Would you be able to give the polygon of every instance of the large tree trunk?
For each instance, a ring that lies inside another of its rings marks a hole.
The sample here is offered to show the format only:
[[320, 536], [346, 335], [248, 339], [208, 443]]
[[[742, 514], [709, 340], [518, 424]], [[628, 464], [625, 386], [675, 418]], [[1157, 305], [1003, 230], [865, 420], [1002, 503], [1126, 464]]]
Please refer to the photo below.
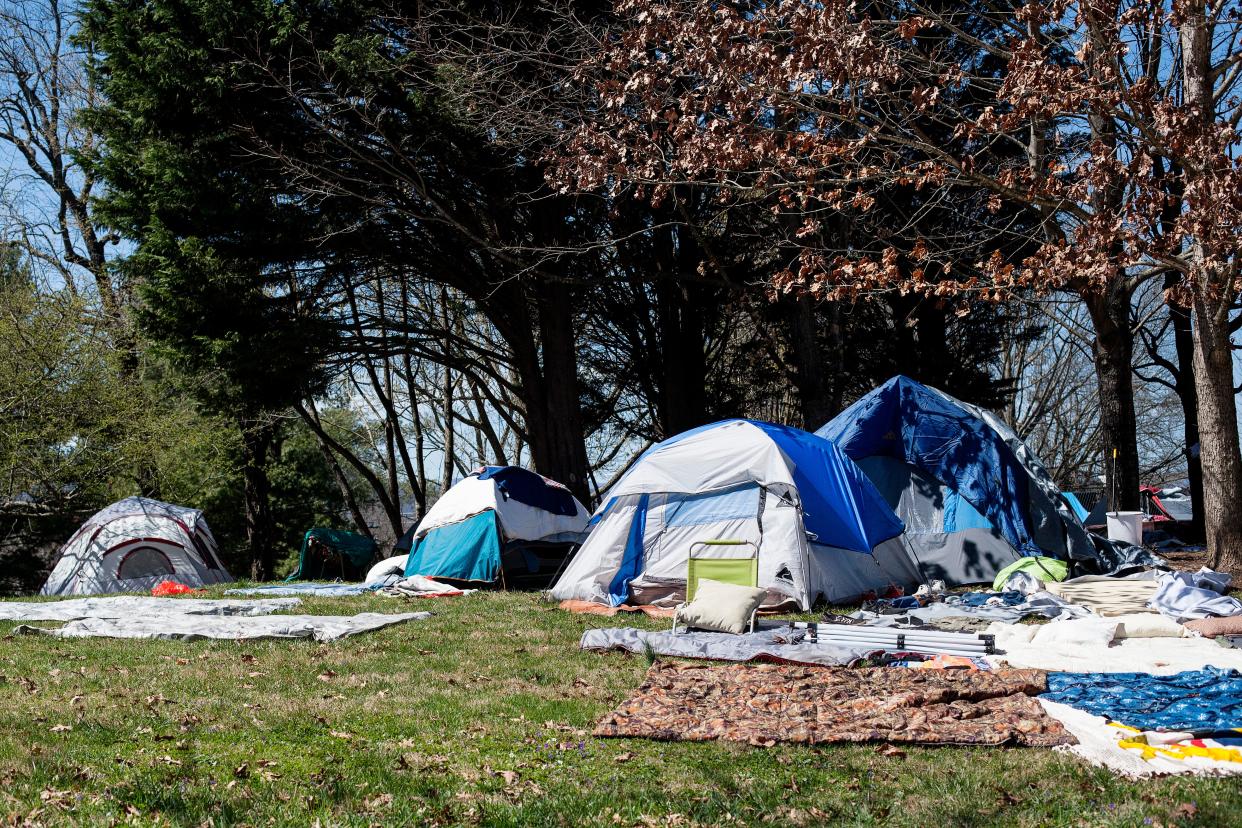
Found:
[[947, 324], [944, 310], [936, 307], [929, 301], [919, 296], [890, 293], [885, 299], [889, 306], [893, 325], [893, 338], [892, 355], [895, 372], [940, 389], [947, 390], [951, 361], [947, 345]]
[[656, 286], [657, 311], [661, 341], [662, 360], [658, 410], [660, 431], [665, 438], [704, 424], [706, 420], [706, 373], [705, 334], [701, 287], [671, 279], [660, 279]]
[[538, 289], [538, 321], [542, 367], [527, 360], [518, 362], [527, 405], [527, 426], [532, 458], [537, 471], [564, 484], [584, 503], [591, 499], [583, 422], [578, 388], [576, 347], [571, 292], [564, 282], [542, 281]]
[[274, 576], [275, 560], [275, 528], [270, 507], [270, 483], [267, 473], [267, 467], [277, 427], [271, 421], [240, 418], [239, 423], [242, 438], [246, 544], [250, 566], [250, 577], [255, 580], [268, 580]]
[[782, 297], [789, 334], [790, 360], [794, 368], [793, 382], [798, 392], [803, 429], [814, 431], [832, 419], [840, 410], [840, 396], [837, 390], [840, 383], [833, 382], [824, 352], [819, 343], [817, 310], [813, 298], [805, 295]]
[[[1211, 266], [1199, 240], [1190, 246], [1189, 258], [1195, 271], [1188, 274], [1194, 290], [1194, 362], [1203, 484], [1203, 508], [1206, 540], [1212, 566], [1236, 570], [1242, 569], [1242, 453], [1239, 442], [1228, 312], [1236, 296], [1237, 266], [1234, 261]], [[1198, 129], [1205, 133], [1215, 129], [1212, 68], [1213, 34], [1202, 4], [1192, 4], [1179, 25], [1185, 103], [1198, 108]], [[1182, 166], [1189, 189], [1196, 176], [1201, 175], [1200, 159], [1190, 158]]]
[[925, 382], [950, 393], [962, 393], [952, 384], [954, 359], [950, 354], [948, 344], [948, 320], [946, 310], [927, 300], [923, 300], [918, 306], [916, 313], [916, 323], [917, 351], [920, 375], [925, 378]]
[[[426, 512], [426, 484], [423, 428], [415, 384], [411, 354], [409, 348], [403, 348], [401, 354], [401, 361], [412, 426], [415, 436], [413, 467], [407, 458], [406, 465], [409, 485], [415, 501], [416, 512], [412, 523], [417, 524]], [[409, 293], [405, 290], [400, 290], [401, 319], [403, 330], [410, 330], [409, 301]]]
[[1105, 466], [1106, 490], [1112, 510], [1139, 510], [1139, 465], [1132, 371], [1132, 361], [1134, 340], [1130, 324], [1130, 308], [1131, 292], [1119, 283], [1115, 283], [1106, 293], [1087, 293], [1083, 295], [1095, 332], [1094, 355], [1099, 401], [1103, 461]]
[[[452, 370], [447, 361], [443, 368], [443, 378], [440, 401], [443, 421], [443, 465], [440, 484], [440, 493], [441, 497], [452, 486], [455, 455], [455, 384]], [[447, 360], [451, 363], [453, 322], [449, 310], [449, 297], [447, 287], [441, 286], [441, 308], [445, 332], [444, 351]]]
[[1194, 368], [1198, 400], [1198, 421], [1203, 483], [1203, 512], [1207, 546], [1212, 566], [1242, 571], [1242, 453], [1240, 449], [1233, 377], [1233, 363], [1227, 315], [1222, 313], [1218, 299], [1204, 299], [1202, 289], [1195, 300], [1194, 353]]
[[[1081, 293], [1092, 321], [1095, 335], [1094, 352], [1100, 410], [1101, 434], [1107, 493], [1112, 510], [1136, 511], [1140, 508], [1138, 451], [1133, 389], [1133, 335], [1130, 322], [1132, 292], [1122, 267], [1116, 264], [1122, 249], [1115, 243], [1110, 251], [1114, 269], [1104, 289], [1085, 285]], [[1089, 76], [1107, 84], [1114, 69], [1110, 35], [1113, 29], [1114, 17], [1108, 5], [1088, 4], [1081, 11], [1090, 47], [1084, 61]], [[1109, 150], [1112, 157], [1120, 157], [1118, 146], [1118, 126], [1112, 109], [1098, 102], [1089, 104], [1087, 119], [1093, 142]], [[1125, 194], [1118, 175], [1093, 188], [1089, 198], [1093, 214], [1100, 216], [1121, 215]]]

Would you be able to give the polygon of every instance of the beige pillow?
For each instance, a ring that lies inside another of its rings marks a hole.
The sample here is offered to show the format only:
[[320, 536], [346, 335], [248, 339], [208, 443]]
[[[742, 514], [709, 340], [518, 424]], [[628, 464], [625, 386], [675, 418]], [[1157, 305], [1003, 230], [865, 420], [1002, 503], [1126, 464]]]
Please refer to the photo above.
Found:
[[678, 615], [680, 621], [690, 627], [729, 633], [740, 634], [748, 629], [751, 616], [757, 609], [766, 595], [766, 590], [721, 582], [708, 579], [700, 579], [694, 600], [680, 609]]
[[1035, 635], [1031, 639], [1032, 644], [1048, 647], [1108, 647], [1114, 639], [1119, 625], [1111, 618], [1086, 617], [1077, 619], [1054, 621], [1050, 623], [1037, 626]]
[[1173, 619], [1154, 612], [1113, 616], [1108, 620], [1119, 623], [1115, 639], [1136, 638], [1169, 637], [1181, 637], [1187, 634], [1182, 625]]

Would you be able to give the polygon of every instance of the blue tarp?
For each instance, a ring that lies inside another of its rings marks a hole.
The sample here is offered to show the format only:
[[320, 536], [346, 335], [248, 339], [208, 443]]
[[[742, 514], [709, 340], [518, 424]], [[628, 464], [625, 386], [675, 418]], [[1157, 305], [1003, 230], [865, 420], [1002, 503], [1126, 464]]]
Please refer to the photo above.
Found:
[[[1044, 554], [1035, 543], [1028, 513], [1030, 477], [1003, 438], [981, 419], [919, 383], [899, 375], [867, 395], [815, 432], [835, 444], [854, 461], [875, 456], [890, 456], [906, 462], [951, 488], [1023, 555]], [[950, 520], [955, 522], [953, 531], [980, 522], [960, 508]]]
[[422, 575], [426, 577], [489, 582], [497, 578], [500, 567], [500, 547], [499, 534], [494, 511], [488, 510], [462, 521], [430, 530], [423, 538], [416, 540], [408, 558], [405, 575]]
[[1062, 497], [1074, 512], [1079, 521], [1085, 523], [1088, 519], [1090, 514], [1074, 492], [1062, 492]]
[[1168, 676], [1159, 676], [1143, 673], [1080, 674], [1072, 673], [1048, 673], [1048, 691], [1042, 698], [1072, 706], [1140, 730], [1209, 730], [1242, 727], [1242, 675], [1233, 670], [1208, 667], [1202, 670], [1184, 672]]
[[224, 594], [247, 595], [307, 596], [324, 597], [349, 597], [371, 593], [387, 585], [388, 581], [381, 581], [373, 583], [318, 583], [312, 582], [290, 583], [242, 588], [227, 589]]
[[513, 466], [486, 466], [478, 475], [480, 480], [493, 480], [503, 497], [558, 515], [573, 516], [577, 514], [577, 508], [573, 497], [569, 490], [557, 484], [552, 483], [540, 475], [524, 468]]

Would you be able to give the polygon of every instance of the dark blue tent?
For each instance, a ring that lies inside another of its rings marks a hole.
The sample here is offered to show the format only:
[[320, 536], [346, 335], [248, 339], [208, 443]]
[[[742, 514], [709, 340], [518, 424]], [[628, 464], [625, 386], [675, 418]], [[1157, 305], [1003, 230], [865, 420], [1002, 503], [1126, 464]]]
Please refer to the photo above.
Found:
[[518, 466], [486, 466], [476, 476], [481, 480], [494, 480], [497, 488], [505, 499], [510, 499], [545, 511], [555, 515], [572, 516], [577, 515], [578, 507], [573, 496], [567, 488], [534, 472]]
[[[815, 433], [837, 444], [855, 462], [867, 457], [888, 456], [901, 460], [949, 486], [991, 525], [1001, 532], [1015, 549], [1026, 555], [1041, 555], [1028, 518], [1029, 476], [1003, 438], [984, 421], [945, 396], [905, 376], [896, 376], [851, 406]], [[946, 511], [944, 532], [957, 531], [956, 511]]]
[[926, 576], [961, 583], [984, 582], [1017, 557], [1034, 555], [1095, 560], [1096, 554], [1084, 530], [1037, 459], [1010, 429], [990, 414], [904, 376], [896, 376], [855, 403], [815, 433], [831, 441], [860, 466], [906, 524], [906, 537]]

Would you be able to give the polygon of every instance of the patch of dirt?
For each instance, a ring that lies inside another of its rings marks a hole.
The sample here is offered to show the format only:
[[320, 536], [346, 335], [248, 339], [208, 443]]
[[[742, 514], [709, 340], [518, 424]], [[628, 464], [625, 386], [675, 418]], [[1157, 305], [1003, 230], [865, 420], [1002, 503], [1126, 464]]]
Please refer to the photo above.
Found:
[[[1152, 550], [1158, 555], [1168, 561], [1175, 569], [1187, 571], [1196, 571], [1202, 567], [1209, 567], [1209, 556], [1206, 548], [1190, 548], [1179, 550]], [[1236, 583], [1242, 573], [1231, 572]], [[1230, 571], [1225, 568], [1220, 571]]]

